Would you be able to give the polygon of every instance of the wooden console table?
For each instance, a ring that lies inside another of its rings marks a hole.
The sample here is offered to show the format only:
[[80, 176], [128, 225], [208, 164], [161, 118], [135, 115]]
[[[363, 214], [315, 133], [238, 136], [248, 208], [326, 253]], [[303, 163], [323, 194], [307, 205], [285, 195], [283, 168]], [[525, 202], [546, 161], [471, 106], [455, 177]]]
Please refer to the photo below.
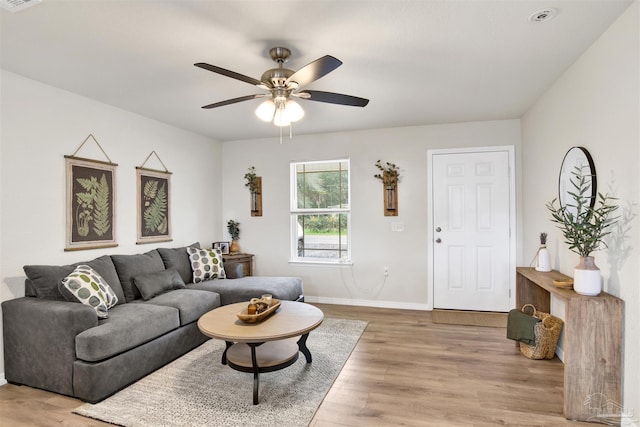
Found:
[[526, 303], [532, 304], [542, 312], [550, 313], [550, 295], [553, 294], [565, 303], [564, 343], [564, 416], [570, 420], [594, 421], [593, 416], [598, 413], [589, 405], [585, 403], [589, 397], [603, 398], [622, 406], [622, 350], [623, 300], [602, 291], [598, 296], [592, 297], [579, 295], [572, 290], [557, 288], [552, 281], [569, 278], [556, 271], [546, 273], [537, 271], [533, 268], [519, 267], [516, 270], [516, 305], [519, 309]]
[[227, 278], [232, 279], [250, 276], [253, 275], [252, 267], [254, 254], [226, 254], [222, 256], [226, 275]]

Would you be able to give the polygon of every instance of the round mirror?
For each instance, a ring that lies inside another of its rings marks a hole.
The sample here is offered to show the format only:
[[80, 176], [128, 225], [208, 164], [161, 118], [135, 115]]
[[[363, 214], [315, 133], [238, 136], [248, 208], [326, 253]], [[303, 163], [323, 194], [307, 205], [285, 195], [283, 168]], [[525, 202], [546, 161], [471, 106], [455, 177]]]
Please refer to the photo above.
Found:
[[577, 173], [585, 177], [587, 192], [584, 197], [589, 199], [588, 205], [592, 208], [594, 207], [597, 194], [597, 183], [595, 166], [592, 158], [587, 149], [583, 147], [575, 146], [568, 150], [564, 157], [561, 167], [559, 177], [559, 184], [558, 188], [560, 205], [575, 216], [577, 208], [575, 198], [569, 193], [577, 193], [577, 189], [573, 183], [577, 183], [578, 179]]

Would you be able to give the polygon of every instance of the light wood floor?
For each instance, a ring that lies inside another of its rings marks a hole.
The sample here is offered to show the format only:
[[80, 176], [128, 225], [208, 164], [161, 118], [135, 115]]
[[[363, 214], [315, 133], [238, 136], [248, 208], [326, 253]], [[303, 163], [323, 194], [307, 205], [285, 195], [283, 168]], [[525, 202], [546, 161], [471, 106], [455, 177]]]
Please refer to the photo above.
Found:
[[[348, 361], [311, 422], [310, 427], [365, 426], [491, 426], [501, 425], [524, 426], [594, 426], [594, 424], [566, 421], [562, 415], [563, 364], [557, 359], [546, 361], [531, 361], [520, 355], [513, 342], [505, 339], [505, 328], [497, 328], [433, 324], [429, 312], [341, 306], [318, 304], [326, 316], [366, 320], [370, 322]], [[0, 387], [0, 426], [106, 426], [110, 425], [72, 414], [72, 410], [83, 403], [78, 400], [31, 388], [9, 384]]]

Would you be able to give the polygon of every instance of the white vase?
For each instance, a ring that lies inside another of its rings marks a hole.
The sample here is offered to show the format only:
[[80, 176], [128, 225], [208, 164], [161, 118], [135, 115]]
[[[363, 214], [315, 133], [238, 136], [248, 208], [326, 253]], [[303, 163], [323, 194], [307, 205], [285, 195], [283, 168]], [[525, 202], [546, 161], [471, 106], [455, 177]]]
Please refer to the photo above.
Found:
[[595, 264], [594, 257], [590, 256], [585, 257], [580, 257], [580, 261], [574, 270], [574, 282], [573, 287], [576, 293], [588, 296], [597, 296], [602, 290], [602, 279], [600, 269]]
[[550, 272], [551, 270], [550, 257], [549, 252], [545, 245], [541, 245], [538, 251], [536, 258], [537, 259], [536, 264], [535, 270], [542, 272]]

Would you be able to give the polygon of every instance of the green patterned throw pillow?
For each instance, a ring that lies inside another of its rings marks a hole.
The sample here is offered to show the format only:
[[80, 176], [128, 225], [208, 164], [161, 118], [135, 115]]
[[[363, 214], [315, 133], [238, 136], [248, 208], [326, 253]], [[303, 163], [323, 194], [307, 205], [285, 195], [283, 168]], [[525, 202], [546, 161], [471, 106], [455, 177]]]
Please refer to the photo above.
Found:
[[215, 279], [225, 279], [226, 276], [223, 265], [222, 252], [218, 249], [203, 249], [188, 247], [187, 250], [191, 263], [193, 274], [193, 283], [198, 283], [206, 280]]
[[114, 306], [118, 301], [114, 291], [109, 285], [97, 272], [87, 265], [78, 265], [73, 272], [61, 281], [59, 288], [61, 292], [67, 300], [79, 302], [92, 307], [96, 312], [99, 318], [108, 318], [108, 309]]

